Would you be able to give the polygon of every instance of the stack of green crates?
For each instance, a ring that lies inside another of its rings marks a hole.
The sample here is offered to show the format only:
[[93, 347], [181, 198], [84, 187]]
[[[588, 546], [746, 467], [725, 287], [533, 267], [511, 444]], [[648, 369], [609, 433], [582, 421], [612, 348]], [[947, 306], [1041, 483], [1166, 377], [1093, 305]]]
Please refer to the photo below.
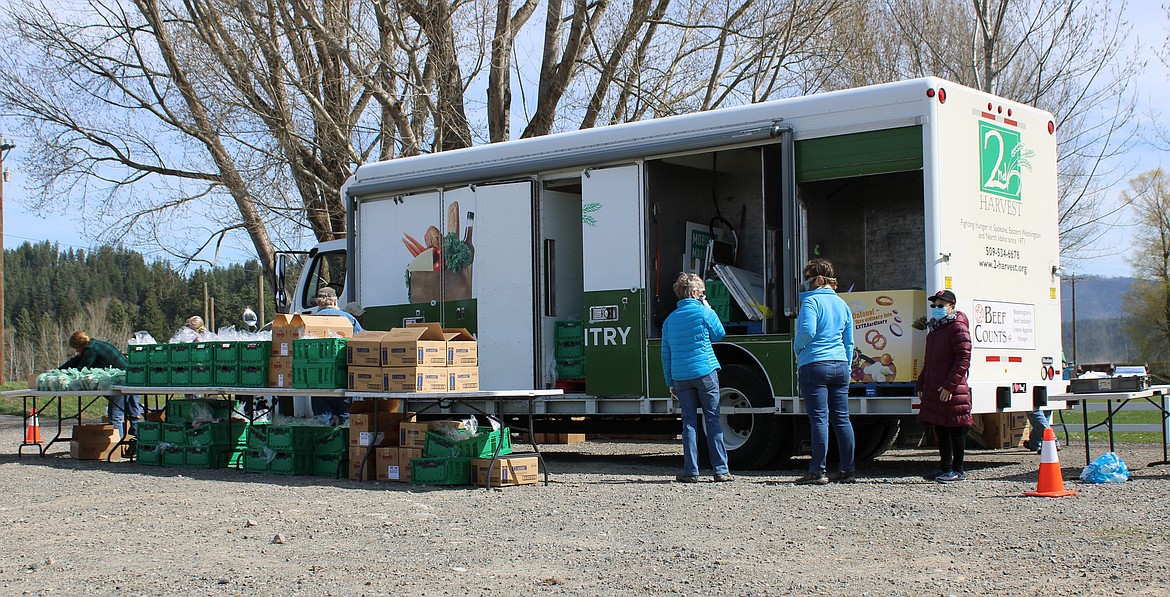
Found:
[[147, 386], [147, 371], [149, 364], [150, 348], [152, 345], [146, 344], [128, 345], [128, 358], [129, 364], [126, 370], [125, 384], [129, 386]]
[[340, 478], [347, 475], [349, 447], [349, 428], [340, 426], [329, 428], [318, 436], [314, 444], [313, 457], [313, 475], [321, 477]]
[[268, 370], [271, 353], [271, 341], [239, 341], [238, 355], [239, 363], [239, 387], [268, 387]]
[[238, 387], [240, 380], [239, 343], [231, 341], [217, 341], [212, 343], [213, 385], [217, 387]]
[[311, 389], [341, 389], [347, 387], [346, 362], [346, 349], [348, 338], [307, 338], [293, 340], [292, 345], [293, 359], [292, 364], [293, 378], [292, 387]]
[[188, 362], [190, 386], [197, 387], [209, 387], [214, 385], [214, 342], [196, 342], [189, 344], [188, 352]]
[[411, 482], [415, 484], [432, 484], [455, 485], [470, 483], [471, 473], [471, 460], [477, 458], [491, 458], [497, 453], [502, 456], [512, 453], [510, 428], [505, 427], [499, 430], [494, 430], [490, 427], [479, 427], [477, 436], [463, 440], [456, 440], [440, 432], [428, 431], [426, 435], [423, 457], [411, 460]]
[[584, 326], [582, 321], [578, 320], [556, 321], [554, 355], [557, 365], [557, 379], [571, 379], [577, 380], [585, 378]]
[[165, 387], [170, 386], [170, 344], [155, 344], [148, 347], [147, 385], [154, 387]]
[[278, 425], [256, 425], [249, 428], [246, 439], [246, 451], [244, 459], [244, 470], [252, 472], [265, 472], [288, 475], [315, 475], [317, 460], [317, 447], [322, 439], [332, 434], [337, 437], [343, 437], [347, 448], [348, 438], [334, 431], [339, 428], [298, 425], [294, 426]]
[[176, 400], [167, 401], [166, 422], [141, 422], [138, 427], [137, 444], [137, 458], [142, 465], [183, 466], [203, 468], [239, 467], [244, 444], [246, 425], [239, 421], [231, 421], [232, 403], [228, 401], [202, 399]]

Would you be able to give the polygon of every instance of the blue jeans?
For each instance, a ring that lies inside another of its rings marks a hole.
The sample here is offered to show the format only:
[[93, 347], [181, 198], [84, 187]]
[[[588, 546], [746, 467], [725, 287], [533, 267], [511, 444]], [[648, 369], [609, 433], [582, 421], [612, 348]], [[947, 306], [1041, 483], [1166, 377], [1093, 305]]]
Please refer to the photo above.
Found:
[[847, 472], [855, 469], [854, 459], [855, 439], [849, 415], [848, 388], [850, 373], [848, 363], [844, 361], [818, 361], [801, 366], [798, 371], [799, 388], [809, 418], [812, 449], [812, 457], [809, 467], [809, 472], [824, 472], [827, 457], [829, 424], [832, 425], [837, 441], [840, 471]]
[[1040, 449], [1042, 443], [1044, 430], [1051, 427], [1051, 412], [1046, 413], [1038, 409], [1027, 413], [1031, 426], [1028, 440], [1025, 444], [1025, 448], [1032, 450]]
[[674, 380], [673, 387], [680, 403], [683, 428], [682, 434], [683, 450], [683, 475], [696, 477], [699, 473], [697, 458], [697, 437], [698, 409], [702, 407], [706, 439], [709, 451], [710, 463], [714, 474], [725, 474], [729, 472], [726, 452], [719, 415], [719, 395], [718, 372], [716, 371], [705, 376], [690, 380]]
[[137, 395], [117, 395], [108, 397], [107, 416], [110, 424], [115, 428], [120, 436], [125, 434], [125, 420], [129, 413], [130, 425], [129, 435], [137, 435], [137, 424], [142, 418], [142, 409]]

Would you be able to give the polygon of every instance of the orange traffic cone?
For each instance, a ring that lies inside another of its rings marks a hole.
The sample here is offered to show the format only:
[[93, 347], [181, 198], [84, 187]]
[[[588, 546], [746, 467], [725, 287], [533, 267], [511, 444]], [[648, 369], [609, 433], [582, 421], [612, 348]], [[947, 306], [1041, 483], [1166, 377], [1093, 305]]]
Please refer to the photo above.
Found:
[[33, 411], [26, 419], [26, 430], [24, 443], [29, 444], [34, 443], [38, 444], [42, 442], [41, 432], [39, 424], [39, 420], [37, 414]]
[[1043, 435], [1038, 483], [1036, 491], [1024, 493], [1026, 496], [1041, 497], [1060, 497], [1077, 494], [1076, 490], [1065, 490], [1059, 461], [1055, 435], [1051, 428], [1046, 428]]

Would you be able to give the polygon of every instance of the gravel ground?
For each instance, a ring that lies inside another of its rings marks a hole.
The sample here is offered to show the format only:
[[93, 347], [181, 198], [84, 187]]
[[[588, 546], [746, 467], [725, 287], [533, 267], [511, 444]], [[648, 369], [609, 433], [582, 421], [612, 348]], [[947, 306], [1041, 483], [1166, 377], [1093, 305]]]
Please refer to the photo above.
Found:
[[[1055, 500], [1021, 496], [1035, 487], [1038, 457], [1023, 450], [970, 452], [968, 481], [943, 486], [918, 477], [935, 465], [932, 450], [897, 450], [862, 469], [856, 485], [793, 486], [799, 469], [738, 473], [735, 483], [685, 485], [671, 482], [682, 460], [678, 444], [605, 441], [547, 448], [552, 484], [492, 490], [426, 487], [249, 474], [234, 470], [209, 471], [75, 461], [58, 452], [45, 458], [15, 456], [21, 433], [19, 417], [0, 417], [0, 551], [0, 594], [274, 594], [339, 595], [432, 594], [561, 594], [1046, 595], [1077, 594], [1170, 595], [1165, 555], [1170, 547], [1169, 466], [1145, 467], [1162, 456], [1158, 445], [1120, 445], [1117, 450], [1134, 472], [1128, 484], [1091, 485], [1065, 481], [1080, 494]], [[1075, 479], [1083, 463], [1083, 447], [1075, 444], [1061, 452], [1065, 479]]]

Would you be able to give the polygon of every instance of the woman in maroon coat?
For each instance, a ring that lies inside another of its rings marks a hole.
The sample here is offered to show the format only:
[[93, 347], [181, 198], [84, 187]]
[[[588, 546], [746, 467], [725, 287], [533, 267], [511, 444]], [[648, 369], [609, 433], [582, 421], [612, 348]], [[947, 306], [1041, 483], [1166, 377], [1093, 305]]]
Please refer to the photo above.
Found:
[[966, 380], [971, 358], [972, 345], [966, 316], [955, 309], [956, 297], [950, 290], [941, 290], [929, 298], [930, 310], [924, 367], [916, 382], [916, 390], [920, 400], [919, 422], [935, 426], [940, 456], [940, 467], [926, 478], [945, 483], [964, 480], [963, 464], [966, 433], [972, 424], [970, 391]]

